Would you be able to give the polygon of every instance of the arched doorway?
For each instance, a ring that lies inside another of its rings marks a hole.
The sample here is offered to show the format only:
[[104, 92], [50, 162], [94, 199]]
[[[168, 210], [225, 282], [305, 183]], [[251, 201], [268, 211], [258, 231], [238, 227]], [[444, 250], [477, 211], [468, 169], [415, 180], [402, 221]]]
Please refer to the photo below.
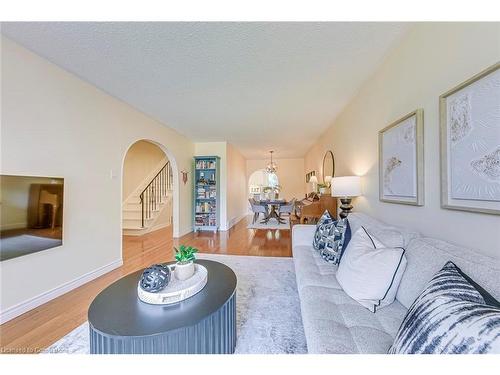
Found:
[[179, 199], [177, 166], [175, 160], [166, 148], [157, 142], [145, 139], [141, 139], [132, 143], [128, 148], [123, 158], [121, 178], [122, 194], [122, 258], [126, 260], [142, 254], [157, 247], [161, 244], [170, 242], [173, 236], [178, 236]]
[[279, 186], [279, 181], [278, 177], [276, 173], [269, 173], [264, 169], [260, 169], [255, 171], [249, 176], [248, 183], [248, 194], [250, 198], [256, 198], [260, 196], [264, 192], [264, 188], [269, 187], [275, 187]]

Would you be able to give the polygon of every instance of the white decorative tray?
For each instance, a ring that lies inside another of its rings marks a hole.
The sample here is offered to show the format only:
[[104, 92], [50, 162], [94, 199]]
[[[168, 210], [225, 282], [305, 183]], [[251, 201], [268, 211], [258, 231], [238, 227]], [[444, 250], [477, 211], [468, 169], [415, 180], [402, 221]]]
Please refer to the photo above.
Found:
[[186, 280], [178, 280], [175, 276], [175, 265], [169, 265], [171, 273], [171, 279], [168, 285], [164, 289], [159, 292], [155, 293], [144, 291], [140, 286], [140, 280], [137, 288], [139, 300], [149, 304], [159, 304], [163, 305], [176, 303], [184, 300], [196, 294], [204, 288], [208, 279], [208, 270], [203, 266], [195, 263], [195, 272], [193, 276]]

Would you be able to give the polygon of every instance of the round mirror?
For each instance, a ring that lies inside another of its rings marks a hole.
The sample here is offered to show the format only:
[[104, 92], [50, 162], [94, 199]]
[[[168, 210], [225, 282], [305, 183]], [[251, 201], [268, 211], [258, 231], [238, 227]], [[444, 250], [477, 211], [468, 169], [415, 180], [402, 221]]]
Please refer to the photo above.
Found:
[[335, 170], [335, 165], [333, 152], [330, 150], [325, 153], [323, 161], [322, 172], [323, 183], [327, 184], [328, 186], [331, 182], [331, 180], [334, 176]]

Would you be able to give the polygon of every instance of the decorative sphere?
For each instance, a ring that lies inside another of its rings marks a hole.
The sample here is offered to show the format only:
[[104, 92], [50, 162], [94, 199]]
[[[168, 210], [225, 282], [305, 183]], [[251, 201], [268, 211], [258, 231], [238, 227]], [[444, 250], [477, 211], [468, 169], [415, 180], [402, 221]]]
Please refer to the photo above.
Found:
[[140, 287], [145, 291], [153, 293], [156, 293], [162, 290], [167, 286], [170, 281], [171, 277], [171, 273], [170, 268], [161, 264], [154, 264], [144, 270], [141, 276], [140, 283]]

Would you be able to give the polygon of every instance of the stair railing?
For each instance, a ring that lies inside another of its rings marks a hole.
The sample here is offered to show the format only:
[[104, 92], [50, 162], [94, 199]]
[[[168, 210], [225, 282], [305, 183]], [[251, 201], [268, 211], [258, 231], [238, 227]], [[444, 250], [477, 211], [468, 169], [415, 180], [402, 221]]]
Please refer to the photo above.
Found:
[[162, 198], [167, 195], [168, 191], [172, 190], [173, 182], [172, 170], [169, 160], [153, 178], [141, 193], [140, 195], [141, 211], [141, 225], [143, 229], [145, 226], [145, 221], [151, 218], [152, 212], [157, 210], [162, 201]]

